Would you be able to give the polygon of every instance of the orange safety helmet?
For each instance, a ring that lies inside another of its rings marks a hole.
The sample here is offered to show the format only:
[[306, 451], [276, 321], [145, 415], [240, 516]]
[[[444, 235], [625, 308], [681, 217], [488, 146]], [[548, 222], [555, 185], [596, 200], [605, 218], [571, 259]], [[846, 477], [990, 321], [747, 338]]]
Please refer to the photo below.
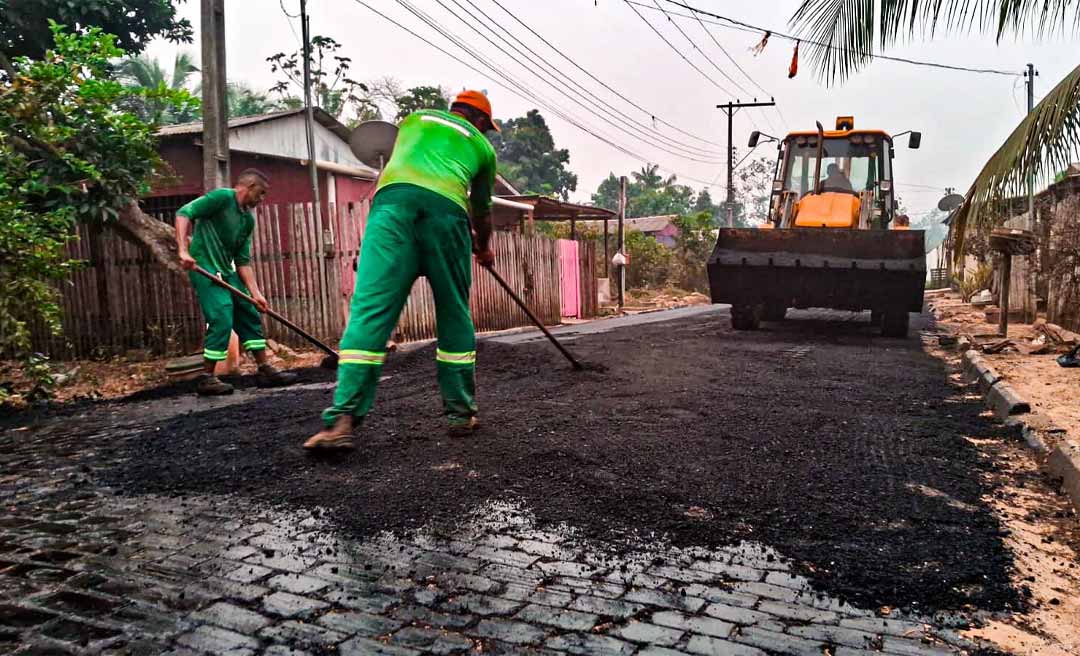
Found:
[[499, 127], [493, 121], [491, 104], [487, 97], [482, 92], [473, 90], [465, 90], [458, 94], [452, 104], [460, 103], [471, 107], [478, 110], [487, 116], [490, 124], [491, 128], [497, 132], [501, 131]]

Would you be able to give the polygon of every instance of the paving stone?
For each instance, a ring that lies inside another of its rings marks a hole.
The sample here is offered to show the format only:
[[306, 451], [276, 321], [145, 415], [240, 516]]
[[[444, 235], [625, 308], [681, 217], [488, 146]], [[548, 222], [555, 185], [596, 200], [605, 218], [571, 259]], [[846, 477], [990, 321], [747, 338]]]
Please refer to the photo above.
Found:
[[664, 626], [686, 630], [697, 633], [720, 637], [727, 637], [734, 627], [732, 623], [709, 617], [691, 616], [676, 611], [660, 611], [653, 614], [650, 619], [652, 623]]
[[539, 556], [520, 551], [494, 548], [489, 546], [481, 545], [468, 554], [468, 558], [509, 566], [523, 568], [527, 568], [539, 560]]
[[885, 636], [882, 648], [886, 653], [907, 656], [947, 656], [955, 653], [955, 651], [943, 645], [928, 644], [915, 639], [910, 639], [900, 638], [893, 636]]
[[270, 619], [264, 616], [246, 609], [224, 602], [220, 602], [189, 615], [189, 619], [233, 630], [243, 634], [251, 634], [271, 623]]
[[771, 652], [775, 652], [797, 656], [822, 656], [825, 644], [820, 642], [755, 627], [748, 627], [731, 636], [731, 640], [756, 647]]
[[568, 548], [562, 545], [536, 540], [521, 540], [516, 546], [517, 549], [533, 555], [541, 556], [541, 557], [566, 561], [570, 561], [577, 557], [579, 550]]
[[218, 627], [204, 625], [197, 628], [193, 631], [182, 635], [177, 638], [177, 643], [197, 651], [203, 651], [218, 654], [234, 653], [257, 649], [260, 643], [256, 640], [241, 634]]
[[812, 625], [791, 627], [787, 630], [789, 634], [838, 645], [848, 646], [854, 648], [880, 650], [881, 641], [879, 637], [872, 633], [846, 627], [811, 624]]
[[875, 617], [876, 618], [846, 618], [839, 621], [840, 626], [859, 629], [874, 633], [880, 633], [902, 637], [921, 637], [926, 629], [924, 624], [915, 622]]
[[476, 627], [467, 632], [471, 635], [490, 638], [518, 645], [535, 644], [539, 643], [545, 636], [545, 631], [532, 625], [516, 621], [497, 618], [488, 618], [480, 621]]
[[547, 640], [545, 644], [549, 648], [574, 654], [590, 656], [630, 656], [636, 649], [636, 645], [609, 637], [592, 634], [577, 634], [572, 633], [553, 637]]
[[783, 572], [774, 571], [767, 573], [764, 582], [770, 584], [794, 589], [798, 591], [810, 590], [810, 581], [804, 577]]
[[358, 637], [347, 641], [338, 646], [338, 656], [419, 656], [422, 652], [417, 650], [398, 646], [388, 645], [380, 641], [362, 637]]
[[569, 631], [586, 631], [592, 629], [596, 624], [597, 616], [592, 614], [531, 604], [521, 609], [514, 617], [515, 620], [553, 626]]
[[274, 592], [263, 599], [262, 607], [265, 611], [275, 615], [288, 618], [305, 616], [329, 607], [328, 603], [311, 598], [284, 592]]
[[437, 575], [436, 580], [441, 587], [448, 590], [465, 589], [482, 593], [497, 592], [505, 585], [486, 577], [473, 574], [469, 574], [454, 572], [447, 572]]
[[270, 590], [262, 585], [242, 583], [222, 578], [212, 577], [206, 577], [184, 589], [200, 593], [212, 601], [219, 599], [233, 599], [245, 602], [252, 602], [268, 594]]
[[398, 629], [403, 625], [402, 621], [377, 615], [355, 612], [339, 612], [331, 611], [318, 618], [318, 623], [334, 630], [349, 634], [359, 634], [373, 637], [386, 635]]
[[697, 612], [706, 605], [706, 601], [703, 599], [677, 593], [650, 589], [631, 589], [622, 596], [624, 600], [651, 606], [681, 610], [692, 613]]
[[521, 568], [492, 563], [484, 566], [479, 573], [484, 576], [494, 580], [506, 583], [515, 583], [537, 587], [544, 578], [541, 573], [534, 571]]
[[683, 588], [687, 595], [702, 598], [710, 602], [718, 603], [750, 609], [754, 608], [761, 600], [761, 597], [740, 592], [734, 592], [727, 588], [716, 587], [699, 584], [690, 584]]
[[632, 621], [610, 631], [611, 635], [630, 641], [649, 645], [670, 646], [677, 644], [685, 634], [684, 630], [660, 626], [645, 622]]
[[296, 644], [306, 648], [325, 648], [341, 642], [347, 638], [347, 634], [330, 629], [318, 624], [313, 624], [292, 620], [267, 627], [259, 631], [258, 635], [273, 642]]
[[473, 647], [473, 641], [460, 634], [420, 627], [407, 627], [395, 633], [391, 639], [392, 643], [408, 647], [419, 649], [426, 653], [439, 655], [460, 654], [469, 650]]
[[622, 620], [635, 615], [644, 610], [645, 606], [624, 601], [590, 596], [580, 596], [573, 600], [568, 607], [572, 610], [591, 613]]
[[737, 582], [730, 587], [732, 591], [779, 601], [783, 601], [789, 603], [794, 603], [799, 599], [800, 593], [792, 589], [761, 582]]
[[558, 561], [550, 562], [537, 562], [532, 568], [542, 571], [545, 574], [551, 576], [564, 576], [586, 578], [596, 574], [601, 574], [607, 571], [598, 568], [590, 564], [585, 563]]
[[765, 579], [767, 572], [764, 570], [744, 565], [723, 562], [711, 560], [696, 561], [691, 567], [696, 570], [700, 570], [712, 573], [720, 577], [725, 580], [737, 580], [749, 582], [759, 582]]
[[[645, 574], [655, 577], [688, 583], [710, 583], [723, 579], [715, 573], [699, 569], [693, 569], [664, 565], [662, 566], [653, 566], [647, 569]], [[634, 579], [635, 584], [650, 582], [639, 576]]]
[[766, 656], [766, 652], [755, 647], [709, 636], [695, 635], [687, 643], [687, 650], [692, 653], [710, 656]]
[[623, 595], [627, 589], [623, 586], [618, 584], [601, 581], [562, 576], [556, 576], [545, 587], [552, 590], [566, 591], [581, 595], [588, 595], [615, 599]]
[[410, 606], [397, 607], [392, 613], [393, 617], [407, 623], [419, 623], [449, 629], [460, 629], [473, 623], [476, 618], [470, 615], [455, 614], [438, 612], [423, 606]]
[[775, 601], [762, 601], [758, 606], [758, 610], [782, 618], [806, 622], [828, 623], [839, 621], [839, 616], [834, 612], [817, 609], [810, 606], [805, 606]]
[[751, 625], [760, 622], [772, 620], [772, 616], [766, 613], [752, 610], [742, 607], [719, 603], [713, 603], [705, 607], [703, 611], [706, 615], [737, 624], [746, 625]]
[[470, 613], [483, 616], [506, 616], [512, 614], [522, 607], [522, 603], [514, 600], [472, 593], [468, 593], [449, 600], [442, 605], [444, 609], [457, 613]]
[[375, 613], [381, 613], [400, 603], [400, 598], [393, 596], [372, 592], [359, 588], [338, 588], [323, 591], [318, 595], [321, 599], [340, 606], [354, 610]]
[[262, 651], [262, 656], [312, 656], [310, 652], [298, 649], [285, 645], [273, 645]]
[[270, 578], [266, 583], [269, 587], [280, 590], [297, 594], [305, 594], [321, 590], [331, 585], [330, 582], [309, 576], [296, 574], [283, 574]]
[[257, 565], [251, 564], [240, 564], [233, 570], [220, 574], [223, 578], [242, 583], [251, 583], [267, 577], [274, 573], [271, 569]]
[[638, 651], [636, 656], [685, 656], [688, 652], [657, 646], [647, 646]]

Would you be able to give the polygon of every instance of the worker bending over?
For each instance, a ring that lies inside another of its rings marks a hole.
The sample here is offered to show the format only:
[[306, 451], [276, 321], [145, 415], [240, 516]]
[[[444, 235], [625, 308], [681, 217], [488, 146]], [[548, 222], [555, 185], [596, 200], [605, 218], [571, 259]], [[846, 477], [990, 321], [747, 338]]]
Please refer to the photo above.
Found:
[[305, 449], [353, 448], [352, 433], [371, 409], [386, 354], [385, 346], [417, 276], [427, 277], [436, 303], [438, 380], [451, 435], [464, 436], [478, 427], [474, 380], [476, 339], [469, 309], [472, 251], [481, 265], [492, 266], [494, 258], [489, 246], [491, 198], [496, 175], [496, 155], [484, 132], [499, 129], [493, 122], [489, 100], [478, 91], [463, 91], [453, 102], [449, 111], [422, 110], [407, 116], [401, 123], [394, 150], [380, 178], [363, 239], [349, 321], [341, 341], [338, 380], [333, 405], [322, 414], [326, 428], [305, 442]]
[[[217, 362], [226, 359], [231, 333], [236, 332], [243, 348], [250, 352], [258, 364], [256, 383], [261, 387], [276, 387], [293, 383], [295, 376], [278, 371], [267, 361], [266, 342], [259, 313], [268, 309], [267, 301], [259, 289], [250, 262], [251, 237], [255, 220], [251, 210], [261, 202], [269, 187], [267, 177], [253, 168], [241, 173], [234, 188], [216, 189], [180, 208], [176, 217], [176, 239], [182, 268], [187, 270], [208, 327], [204, 343], [204, 372], [197, 381], [196, 390], [199, 395], [221, 395], [233, 393], [233, 387], [217, 378], [213, 373]], [[230, 292], [194, 271], [197, 265], [231, 285], [249, 293], [256, 305], [234, 298]], [[192, 222], [195, 231], [188, 247], [188, 235]]]

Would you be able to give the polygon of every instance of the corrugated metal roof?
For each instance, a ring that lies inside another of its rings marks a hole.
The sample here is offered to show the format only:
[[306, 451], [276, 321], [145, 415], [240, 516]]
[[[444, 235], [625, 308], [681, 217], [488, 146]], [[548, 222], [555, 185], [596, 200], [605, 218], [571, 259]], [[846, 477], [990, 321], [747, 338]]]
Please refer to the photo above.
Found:
[[[238, 117], [229, 119], [228, 126], [232, 129], [293, 116], [305, 112], [302, 108], [251, 116]], [[347, 142], [351, 131], [331, 115], [320, 108], [313, 108], [313, 116], [314, 120]], [[162, 137], [201, 134], [203, 129], [203, 121], [165, 126], [159, 129], [157, 134]]]
[[[661, 231], [673, 222], [679, 217], [676, 213], [669, 215], [663, 215], [625, 219], [624, 222], [624, 229], [629, 230], [636, 230], [645, 233], [657, 232]], [[582, 225], [598, 229], [602, 229], [603, 221], [581, 221]], [[611, 219], [608, 225], [608, 231], [613, 232], [617, 231], [617, 221]]]

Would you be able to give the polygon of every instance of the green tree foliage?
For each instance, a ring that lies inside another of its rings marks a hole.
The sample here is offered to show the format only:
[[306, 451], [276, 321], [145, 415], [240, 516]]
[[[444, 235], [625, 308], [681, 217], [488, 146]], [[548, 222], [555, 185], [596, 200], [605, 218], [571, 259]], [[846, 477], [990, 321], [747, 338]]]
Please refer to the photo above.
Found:
[[267, 94], [258, 92], [245, 83], [241, 82], [227, 84], [227, 110], [229, 118], [265, 114], [280, 109], [279, 105], [270, 99]]
[[450, 103], [449, 92], [441, 87], [435, 86], [420, 86], [408, 89], [402, 94], [394, 98], [396, 109], [395, 119], [399, 121], [416, 111], [423, 109], [439, 109], [444, 110], [448, 109]]
[[568, 149], [556, 149], [553, 137], [545, 120], [538, 110], [532, 109], [525, 116], [497, 122], [503, 132], [489, 135], [497, 154], [500, 173], [516, 188], [523, 193], [532, 193], [559, 197], [567, 201], [570, 192], [576, 190], [578, 177], [567, 168], [570, 158]]
[[716, 240], [716, 235], [712, 215], [707, 212], [699, 212], [678, 217], [675, 221], [680, 233], [675, 237], [674, 256], [674, 265], [670, 282], [681, 289], [703, 292], [708, 292], [708, 282], [706, 264]]
[[[351, 58], [337, 54], [342, 45], [330, 37], [314, 36], [311, 41], [310, 65], [313, 103], [335, 117], [341, 118], [349, 107], [361, 107], [363, 99], [361, 94], [367, 90], [366, 85], [350, 78]], [[279, 52], [266, 59], [271, 65], [271, 72], [280, 74], [281, 78], [269, 91], [280, 94], [284, 107], [303, 107], [303, 54], [301, 49], [290, 54]]]
[[175, 43], [192, 41], [193, 29], [188, 19], [177, 19], [176, 4], [170, 0], [0, 0], [0, 51], [8, 60], [21, 55], [40, 60], [53, 43], [53, 35], [49, 24], [50, 20], [69, 26], [97, 26], [107, 33], [116, 35], [116, 45], [126, 52], [136, 54], [142, 52], [144, 45], [153, 38], [164, 38]]
[[186, 91], [166, 89], [129, 89], [116, 79], [111, 61], [123, 55], [114, 38], [95, 27], [74, 35], [53, 24], [55, 46], [40, 59], [16, 58], [11, 62], [16, 74], [10, 82], [0, 84], [0, 285], [5, 291], [0, 297], [0, 349], [30, 362], [29, 324], [40, 320], [57, 329], [60, 315], [53, 282], [63, 279], [73, 265], [64, 248], [76, 222], [109, 223], [117, 220], [121, 211], [130, 205], [130, 199], [148, 191], [147, 182], [160, 163], [154, 134], [158, 126], [127, 110], [135, 99], [163, 103], [182, 109], [194, 109], [198, 104]]
[[[627, 187], [627, 216], [631, 218], [639, 217], [690, 213], [695, 205], [695, 193], [692, 188], [677, 183], [677, 176], [662, 177], [659, 173], [659, 167], [655, 165], [647, 165], [638, 171], [632, 172]], [[596, 193], [592, 195], [593, 204], [613, 211], [618, 209], [619, 180], [612, 172], [599, 186]]]
[[665, 287], [672, 278], [672, 270], [676, 255], [672, 250], [657, 242], [654, 238], [636, 230], [625, 231], [624, 241], [625, 249], [629, 256], [630, 264], [627, 269], [627, 286], [632, 289]]
[[160, 125], [190, 122], [199, 119], [199, 114], [195, 108], [186, 103], [180, 107], [171, 106], [161, 99], [168, 97], [168, 91], [188, 91], [190, 79], [200, 71], [189, 54], [177, 53], [170, 75], [157, 59], [141, 55], [127, 58], [121, 61], [117, 68], [118, 79], [131, 89], [155, 92], [155, 98], [135, 94], [131, 99], [133, 105], [130, 109], [144, 120]]

